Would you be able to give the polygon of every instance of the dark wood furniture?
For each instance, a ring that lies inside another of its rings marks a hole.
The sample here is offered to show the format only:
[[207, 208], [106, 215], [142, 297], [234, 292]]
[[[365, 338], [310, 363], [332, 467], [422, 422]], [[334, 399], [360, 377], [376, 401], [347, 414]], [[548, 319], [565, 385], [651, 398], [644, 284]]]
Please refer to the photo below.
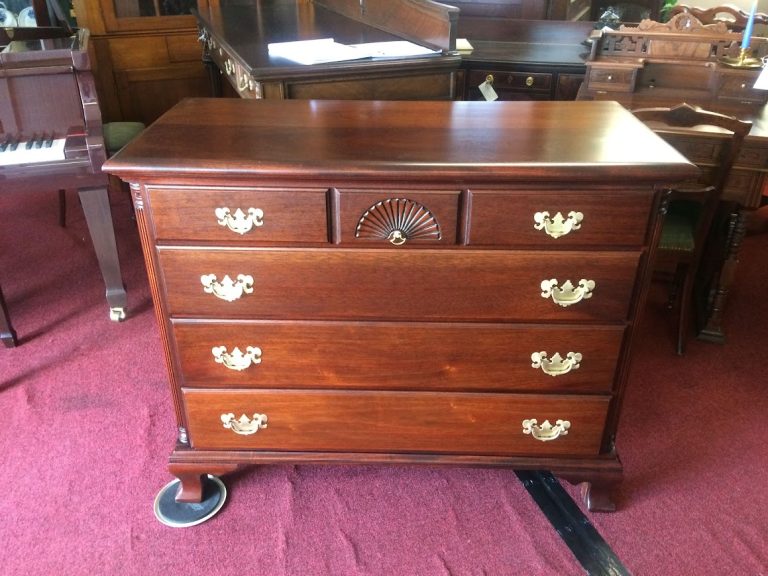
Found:
[[549, 469], [570, 480], [589, 483], [586, 498], [590, 509], [613, 509], [609, 494], [623, 473], [614, 443], [637, 317], [645, 298], [665, 193], [656, 185], [694, 177], [698, 170], [618, 104], [583, 102], [421, 102], [195, 99], [182, 102], [106, 163], [105, 169], [130, 183], [167, 364], [180, 435], [168, 469], [181, 480], [175, 500], [194, 503], [204, 498], [205, 476], [233, 471], [241, 465], [283, 462], [368, 462], [474, 464]]
[[[700, 8], [683, 4], [677, 4], [670, 9], [668, 13], [669, 19], [681, 13], [687, 13], [691, 15], [703, 24], [713, 24], [721, 22], [729, 29], [735, 31], [742, 31], [746, 26], [750, 14], [733, 5], [723, 5], [707, 8]], [[756, 13], [754, 16], [754, 23], [763, 25], [768, 24], [768, 15], [763, 13]]]
[[14, 347], [17, 343], [16, 333], [12, 326], [6, 303], [0, 286], [0, 339], [6, 347]]
[[[631, 25], [620, 31], [593, 33], [593, 49], [587, 64], [587, 77], [579, 92], [578, 99], [617, 101], [629, 109], [672, 106], [685, 102], [705, 109], [752, 122], [752, 127], [733, 166], [722, 196], [720, 209], [714, 221], [696, 287], [698, 338], [716, 342], [724, 341], [723, 316], [731, 283], [737, 267], [740, 246], [744, 236], [749, 212], [759, 207], [763, 193], [768, 187], [768, 112], [766, 105], [768, 92], [752, 88], [760, 68], [731, 67], [723, 64], [723, 58], [735, 58], [739, 54], [742, 34], [728, 31], [724, 25], [711, 25], [705, 29], [688, 14], [680, 14], [665, 25], [649, 22], [643, 29]], [[711, 132], [685, 130], [666, 134], [664, 138], [706, 171], [716, 166], [718, 147], [713, 145]], [[758, 58], [768, 54], [768, 39], [753, 37], [752, 41], [753, 55]]]
[[[455, 24], [459, 10], [432, 2], [415, 2], [411, 0], [366, 0], [365, 13], [353, 19], [349, 2], [298, 2], [294, 0], [255, 0], [246, 4], [227, 0], [210, 5], [199, 13], [198, 20], [204, 45], [204, 60], [210, 67], [214, 94], [222, 94], [221, 78], [241, 98], [292, 99], [322, 98], [327, 99], [455, 99], [456, 72], [462, 60], [455, 52]], [[328, 37], [344, 45], [407, 39], [444, 52], [434, 56], [385, 60], [357, 60], [308, 66], [270, 55], [267, 44]], [[357, 12], [362, 8], [357, 0], [353, 4]]]
[[459, 19], [457, 36], [468, 40], [473, 48], [470, 52], [462, 52], [462, 76], [459, 98], [469, 100], [484, 100], [478, 86], [489, 81], [500, 100], [575, 100], [585, 74], [585, 62], [589, 54], [589, 48], [583, 44], [593, 29], [592, 22], [568, 22], [552, 20], [535, 22], [518, 20], [466, 16], [462, 14]]
[[3, 194], [24, 193], [33, 190], [77, 189], [106, 288], [106, 296], [111, 320], [122, 320], [125, 316], [127, 298], [120, 271], [108, 194], [108, 177], [100, 169], [106, 157], [99, 106], [90, 69], [87, 31], [81, 29], [72, 35], [50, 34], [48, 30], [41, 28], [40, 37], [12, 41], [0, 54], [0, 143], [15, 141], [40, 141], [43, 137], [64, 140], [63, 160], [31, 161], [20, 164], [0, 165], [0, 180]]
[[731, 135], [711, 140], [718, 143], [717, 150], [713, 152], [715, 167], [696, 182], [681, 188], [680, 184], [674, 189], [666, 212], [656, 255], [656, 267], [662, 269], [670, 267], [674, 273], [670, 303], [678, 313], [676, 350], [678, 355], [683, 355], [690, 327], [690, 312], [695, 281], [707, 238], [732, 166], [751, 127], [751, 123], [684, 104], [669, 108], [649, 108], [632, 110], [634, 115], [647, 124], [651, 125], [661, 134], [687, 129], [720, 128]]

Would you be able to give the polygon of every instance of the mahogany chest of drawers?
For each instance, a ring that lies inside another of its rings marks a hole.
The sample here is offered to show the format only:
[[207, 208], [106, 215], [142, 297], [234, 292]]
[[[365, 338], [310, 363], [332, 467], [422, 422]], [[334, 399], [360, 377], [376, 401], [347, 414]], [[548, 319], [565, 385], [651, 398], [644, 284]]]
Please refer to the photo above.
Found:
[[649, 262], [664, 203], [663, 184], [692, 177], [697, 169], [617, 104], [604, 102], [447, 102], [261, 101], [197, 99], [183, 101], [106, 164], [106, 170], [130, 182], [166, 359], [180, 433], [168, 467], [179, 480], [176, 502], [199, 502], [208, 474], [223, 474], [242, 465], [282, 462], [362, 462], [474, 464], [548, 469], [569, 480], [588, 483], [587, 500], [592, 509], [611, 509], [609, 491], [622, 477], [614, 443], [636, 318], [647, 288]]

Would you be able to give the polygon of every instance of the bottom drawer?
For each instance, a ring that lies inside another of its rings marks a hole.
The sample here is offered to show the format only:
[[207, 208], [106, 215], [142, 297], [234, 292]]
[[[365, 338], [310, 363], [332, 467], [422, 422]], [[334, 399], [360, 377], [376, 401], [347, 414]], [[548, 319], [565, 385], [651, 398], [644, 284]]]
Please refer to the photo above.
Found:
[[[411, 392], [379, 392], [255, 390], [248, 391], [183, 389], [191, 446], [197, 449], [234, 449], [290, 451], [416, 452], [489, 455], [561, 455], [588, 456], [598, 454], [609, 403], [609, 396]], [[555, 429], [547, 432], [542, 426], [547, 419], [554, 428], [558, 420], [569, 421], [570, 427], [558, 436]], [[523, 421], [536, 419], [538, 425], [525, 434]], [[548, 440], [539, 440], [549, 436], [557, 436]]]

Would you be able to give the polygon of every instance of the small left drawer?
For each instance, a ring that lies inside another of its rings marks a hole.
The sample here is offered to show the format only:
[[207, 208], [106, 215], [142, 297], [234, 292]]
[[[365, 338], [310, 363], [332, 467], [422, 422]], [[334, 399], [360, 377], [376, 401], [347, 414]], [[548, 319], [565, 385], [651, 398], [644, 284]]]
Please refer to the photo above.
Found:
[[226, 244], [299, 243], [328, 243], [327, 189], [295, 189], [239, 188], [149, 187], [147, 200], [151, 207], [151, 221], [156, 240], [160, 242], [177, 240], [213, 242]]

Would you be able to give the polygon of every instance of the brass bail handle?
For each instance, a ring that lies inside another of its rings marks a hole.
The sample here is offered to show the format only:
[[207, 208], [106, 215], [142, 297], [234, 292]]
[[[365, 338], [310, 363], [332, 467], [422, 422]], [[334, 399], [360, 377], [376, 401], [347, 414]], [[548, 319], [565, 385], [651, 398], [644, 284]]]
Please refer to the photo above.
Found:
[[389, 235], [388, 239], [393, 245], [398, 246], [405, 244], [407, 240], [407, 238], [401, 230], [394, 230]]

